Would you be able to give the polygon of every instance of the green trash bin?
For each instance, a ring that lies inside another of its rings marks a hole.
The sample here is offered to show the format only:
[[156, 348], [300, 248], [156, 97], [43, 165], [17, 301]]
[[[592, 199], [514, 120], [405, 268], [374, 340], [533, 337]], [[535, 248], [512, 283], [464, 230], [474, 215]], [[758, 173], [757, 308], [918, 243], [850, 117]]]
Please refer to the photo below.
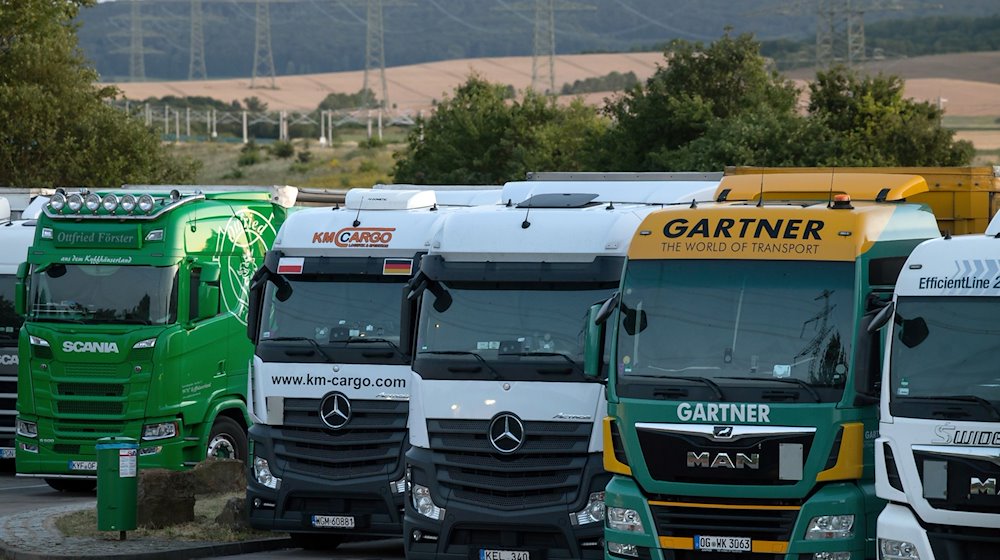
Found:
[[120, 537], [124, 539], [125, 531], [137, 529], [137, 472], [138, 444], [135, 438], [121, 437], [107, 437], [99, 439], [96, 445], [97, 465], [97, 519], [98, 531], [121, 531]]

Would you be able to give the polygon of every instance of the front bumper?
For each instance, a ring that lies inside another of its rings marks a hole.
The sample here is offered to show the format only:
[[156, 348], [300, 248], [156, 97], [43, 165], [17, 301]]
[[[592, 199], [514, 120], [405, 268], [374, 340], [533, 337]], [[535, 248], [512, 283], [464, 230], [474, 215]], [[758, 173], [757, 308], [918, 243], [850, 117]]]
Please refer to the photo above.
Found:
[[[402, 533], [403, 525], [402, 509], [404, 494], [396, 490], [395, 482], [403, 479], [402, 461], [396, 472], [374, 476], [340, 479], [334, 479], [286, 469], [275, 460], [273, 427], [257, 424], [250, 428], [252, 454], [248, 462], [247, 481], [247, 498], [250, 525], [257, 529], [285, 532], [337, 534], [354, 536], [397, 537]], [[267, 488], [256, 480], [253, 469], [253, 455], [268, 460], [272, 474], [282, 480], [278, 489]], [[355, 525], [353, 529], [314, 527], [312, 517], [317, 515], [328, 516], [349, 516], [354, 518]]]
[[909, 543], [921, 560], [950, 559], [975, 560], [989, 560], [997, 558], [1000, 547], [1000, 535], [997, 528], [980, 528], [961, 526], [924, 525], [907, 506], [898, 504], [889, 504], [878, 517], [877, 528], [879, 540], [887, 539]]
[[[868, 539], [865, 495], [854, 484], [842, 483], [824, 486], [803, 504], [769, 502], [765, 499], [715, 500], [689, 497], [651, 498], [646, 496], [632, 479], [616, 475], [607, 487], [606, 506], [632, 509], [638, 512], [643, 528], [642, 532], [629, 532], [605, 527], [606, 542], [636, 546], [637, 556], [619, 555], [606, 550], [605, 559], [696, 560], [720, 557], [760, 560], [813, 560], [815, 553], [832, 552], [850, 553], [851, 560], [859, 560], [871, 557], [873, 550], [873, 537]], [[805, 541], [804, 535], [809, 522], [815, 515], [855, 514], [854, 536], [850, 538]], [[750, 537], [752, 551], [745, 553], [695, 551], [694, 537], [700, 536]]]
[[427, 449], [412, 448], [407, 454], [407, 465], [410, 470], [412, 482], [429, 487], [434, 500], [446, 510], [444, 520], [435, 520], [417, 513], [408, 494], [405, 505], [404, 544], [407, 560], [467, 560], [480, 558], [482, 550], [511, 550], [528, 552], [531, 560], [576, 559], [603, 559], [603, 527], [600, 522], [578, 525], [572, 524], [570, 515], [585, 508], [590, 493], [602, 491], [609, 477], [603, 470], [601, 454], [587, 455], [582, 478], [582, 490], [575, 488], [566, 497], [574, 496], [573, 502], [515, 509], [506, 509], [452, 499], [442, 503], [445, 491], [437, 481], [434, 470], [433, 453]]

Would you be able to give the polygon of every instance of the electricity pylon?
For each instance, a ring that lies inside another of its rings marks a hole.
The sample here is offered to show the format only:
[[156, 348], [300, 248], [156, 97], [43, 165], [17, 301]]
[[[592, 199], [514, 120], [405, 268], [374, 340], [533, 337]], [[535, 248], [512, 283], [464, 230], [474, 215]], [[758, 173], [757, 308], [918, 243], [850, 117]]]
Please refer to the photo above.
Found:
[[522, 3], [511, 5], [505, 9], [516, 11], [533, 11], [534, 16], [533, 35], [532, 78], [531, 88], [537, 91], [552, 95], [556, 95], [555, 84], [555, 12], [572, 11], [595, 10], [595, 6], [551, 0], [534, 0], [533, 4]]
[[191, 0], [190, 11], [190, 47], [189, 80], [203, 79], [207, 79], [207, 74], [204, 49], [204, 25], [201, 0]]
[[366, 49], [364, 78], [362, 91], [366, 93], [371, 90], [370, 74], [378, 70], [379, 88], [380, 94], [374, 105], [389, 109], [388, 91], [385, 70], [383, 7], [383, 0], [367, 0], [366, 34]]
[[256, 0], [256, 13], [254, 61], [250, 88], [259, 87], [258, 78], [270, 80], [270, 88], [275, 88], [275, 73], [271, 43], [270, 21], [269, 0]]
[[130, 81], [140, 81], [145, 79], [143, 32], [140, 5], [138, 0], [133, 0], [131, 4], [131, 32], [129, 69]]

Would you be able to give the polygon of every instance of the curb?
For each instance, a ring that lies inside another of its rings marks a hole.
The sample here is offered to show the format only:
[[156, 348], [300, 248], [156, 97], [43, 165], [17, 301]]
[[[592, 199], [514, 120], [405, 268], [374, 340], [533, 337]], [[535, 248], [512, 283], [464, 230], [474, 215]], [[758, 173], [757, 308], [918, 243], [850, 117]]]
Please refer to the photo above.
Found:
[[294, 546], [290, 538], [283, 537], [226, 543], [222, 543], [205, 545], [183, 546], [184, 541], [177, 541], [179, 546], [175, 549], [146, 552], [137, 551], [107, 554], [107, 553], [89, 555], [78, 552], [70, 554], [52, 554], [21, 550], [9, 547], [6, 543], [0, 543], [0, 557], [9, 560], [97, 560], [113, 558], [139, 558], [145, 560], [178, 560], [182, 558], [193, 559], [235, 555], [289, 548]]

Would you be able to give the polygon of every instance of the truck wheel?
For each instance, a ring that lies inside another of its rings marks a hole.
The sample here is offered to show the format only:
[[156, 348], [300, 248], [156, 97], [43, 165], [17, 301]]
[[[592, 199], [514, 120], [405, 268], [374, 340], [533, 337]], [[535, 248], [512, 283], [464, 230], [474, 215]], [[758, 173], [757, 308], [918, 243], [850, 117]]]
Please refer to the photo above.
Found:
[[342, 536], [318, 533], [290, 533], [289, 535], [295, 547], [301, 548], [307, 550], [332, 550], [338, 547], [343, 541]]
[[223, 416], [218, 416], [210, 433], [206, 454], [206, 458], [213, 459], [230, 459], [245, 460], [247, 456], [247, 435], [245, 430], [233, 419]]
[[95, 490], [96, 486], [96, 480], [86, 479], [47, 478], [44, 478], [45, 482], [53, 489], [62, 492], [91, 492]]

